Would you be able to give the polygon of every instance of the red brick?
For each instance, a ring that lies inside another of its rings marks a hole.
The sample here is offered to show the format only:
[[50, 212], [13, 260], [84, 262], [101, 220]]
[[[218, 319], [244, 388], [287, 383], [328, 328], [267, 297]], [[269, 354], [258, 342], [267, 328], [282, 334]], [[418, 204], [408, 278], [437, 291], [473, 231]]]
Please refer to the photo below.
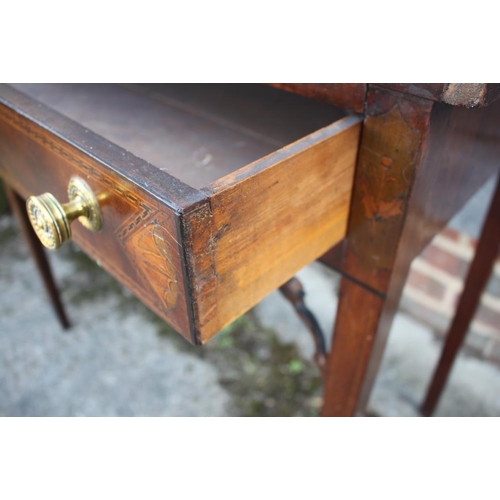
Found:
[[421, 256], [421, 258], [439, 269], [444, 271], [455, 277], [464, 278], [469, 267], [469, 262], [466, 261], [455, 255], [449, 253], [443, 249], [431, 244], [424, 251]]
[[444, 285], [433, 278], [423, 274], [417, 270], [411, 270], [408, 279], [407, 284], [411, 285], [414, 288], [439, 301], [443, 300], [446, 289]]
[[461, 233], [451, 228], [447, 227], [441, 231], [440, 235], [446, 238], [454, 241], [457, 242], [461, 239], [460, 238]]

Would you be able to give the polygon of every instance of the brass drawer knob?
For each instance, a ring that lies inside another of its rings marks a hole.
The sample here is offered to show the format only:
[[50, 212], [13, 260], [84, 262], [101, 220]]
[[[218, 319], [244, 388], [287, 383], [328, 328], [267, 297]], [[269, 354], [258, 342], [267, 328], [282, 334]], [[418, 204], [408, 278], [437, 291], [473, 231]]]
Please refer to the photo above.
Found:
[[44, 246], [55, 251], [65, 242], [71, 240], [71, 222], [77, 218], [87, 228], [93, 231], [99, 231], [102, 226], [102, 218], [98, 200], [86, 182], [77, 177], [71, 177], [68, 187], [69, 202], [64, 204], [59, 203], [55, 197], [49, 193], [29, 197], [27, 201], [27, 210], [32, 225], [38, 237]]

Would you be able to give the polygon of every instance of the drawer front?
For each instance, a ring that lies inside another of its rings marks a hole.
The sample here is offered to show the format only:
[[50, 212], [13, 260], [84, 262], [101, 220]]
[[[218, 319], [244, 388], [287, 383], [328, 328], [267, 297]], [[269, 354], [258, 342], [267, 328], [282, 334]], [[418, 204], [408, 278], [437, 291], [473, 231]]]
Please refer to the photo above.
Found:
[[171, 324], [189, 340], [193, 342], [185, 292], [183, 260], [179, 234], [179, 217], [175, 210], [170, 208], [146, 191], [115, 172], [105, 164], [90, 156], [27, 117], [21, 115], [4, 105], [0, 104], [0, 176], [24, 197], [50, 192], [61, 202], [67, 202], [67, 187], [71, 176], [77, 176], [85, 180], [94, 192], [105, 196], [105, 201], [101, 205], [103, 228], [99, 233], [90, 232], [76, 221], [71, 225], [74, 241], [107, 271], [126, 286], [149, 307]]
[[[139, 299], [193, 343], [203, 343], [290, 278], [304, 266], [318, 258], [345, 236], [362, 118], [356, 115], [349, 115], [265, 157], [222, 177], [201, 190], [194, 189], [63, 116], [20, 93], [0, 84], [0, 175], [24, 197], [50, 192], [62, 203], [66, 202], [68, 181], [74, 176], [82, 178], [96, 194], [103, 197], [101, 204], [103, 227], [99, 233], [91, 232], [75, 221], [72, 225], [73, 240], [92, 258], [136, 295]], [[189, 124], [198, 119], [195, 114], [189, 117]]]

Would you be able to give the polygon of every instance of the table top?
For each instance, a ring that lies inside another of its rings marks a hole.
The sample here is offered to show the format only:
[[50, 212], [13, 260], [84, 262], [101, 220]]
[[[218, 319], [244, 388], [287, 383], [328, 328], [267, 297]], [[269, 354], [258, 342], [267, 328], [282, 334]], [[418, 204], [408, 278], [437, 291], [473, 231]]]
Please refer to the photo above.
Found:
[[382, 87], [406, 94], [452, 105], [473, 108], [487, 106], [500, 97], [500, 84], [492, 83], [382, 83], [376, 84], [354, 83], [349, 84], [329, 83], [313, 83], [309, 84], [299, 83], [292, 83], [286, 84], [279, 83], [271, 85], [309, 97], [320, 100], [359, 112], [364, 112], [364, 102], [368, 85]]

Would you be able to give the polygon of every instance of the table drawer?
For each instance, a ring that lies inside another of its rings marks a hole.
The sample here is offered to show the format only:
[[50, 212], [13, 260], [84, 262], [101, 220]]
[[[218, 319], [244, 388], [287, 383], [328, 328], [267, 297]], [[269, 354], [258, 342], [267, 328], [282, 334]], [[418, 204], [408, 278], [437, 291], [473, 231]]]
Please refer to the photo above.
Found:
[[77, 221], [72, 224], [73, 239], [82, 249], [192, 343], [203, 343], [345, 236], [361, 122], [358, 115], [347, 115], [336, 108], [264, 86], [28, 85], [0, 86], [0, 175], [25, 197], [50, 191], [60, 202], [66, 202], [68, 181], [73, 175], [81, 178], [100, 196], [103, 225], [101, 232], [90, 232]]

